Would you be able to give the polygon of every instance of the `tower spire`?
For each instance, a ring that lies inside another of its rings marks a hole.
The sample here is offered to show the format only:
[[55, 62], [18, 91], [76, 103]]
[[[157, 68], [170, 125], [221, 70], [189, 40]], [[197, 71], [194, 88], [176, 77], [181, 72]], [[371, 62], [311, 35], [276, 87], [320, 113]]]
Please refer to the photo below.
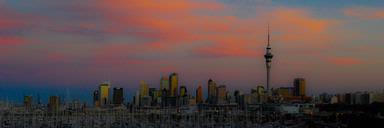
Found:
[[267, 29], [268, 33], [267, 35], [268, 37], [266, 51], [265, 55], [264, 56], [266, 65], [267, 73], [266, 91], [267, 95], [270, 95], [270, 75], [271, 63], [273, 56], [272, 51], [271, 53], [270, 38], [270, 28], [268, 23], [268, 31]]
[[268, 31], [267, 29], [268, 35], [268, 42], [266, 43], [268, 43], [267, 46], [268, 47], [270, 47], [270, 24], [268, 22], [268, 29], [267, 27]]

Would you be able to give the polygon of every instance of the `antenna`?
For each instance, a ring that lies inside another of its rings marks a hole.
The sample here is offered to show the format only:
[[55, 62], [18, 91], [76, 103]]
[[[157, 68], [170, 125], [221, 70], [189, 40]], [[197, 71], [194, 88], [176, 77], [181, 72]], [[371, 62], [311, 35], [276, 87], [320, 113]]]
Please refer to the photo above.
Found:
[[268, 48], [270, 45], [270, 24], [268, 22], [268, 29], [267, 27], [268, 31], [267, 29], [268, 35]]

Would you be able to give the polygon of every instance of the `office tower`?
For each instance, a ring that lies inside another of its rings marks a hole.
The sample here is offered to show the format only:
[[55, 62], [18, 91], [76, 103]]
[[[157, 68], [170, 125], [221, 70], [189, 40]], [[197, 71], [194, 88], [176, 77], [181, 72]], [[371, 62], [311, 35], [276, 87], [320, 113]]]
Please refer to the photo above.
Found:
[[113, 104], [115, 105], [119, 105], [123, 104], [124, 98], [123, 88], [113, 88]]
[[163, 90], [165, 88], [167, 90], [169, 90], [169, 81], [168, 77], [164, 76], [163, 76], [160, 81], [160, 90]]
[[100, 107], [101, 103], [100, 105], [100, 97], [99, 90], [95, 90], [93, 94], [93, 102], [95, 107]]
[[172, 73], [169, 77], [169, 93], [170, 91], [169, 95], [173, 97], [176, 96], [177, 96], [178, 88], [178, 74], [176, 73]]
[[159, 96], [162, 96], [164, 94], [162, 93], [163, 91], [161, 90], [166, 89], [164, 90], [169, 90], [169, 81], [168, 77], [164, 76], [162, 76], [162, 79], [161, 77], [160, 81]]
[[105, 82], [99, 85], [99, 90], [100, 100], [99, 98], [101, 106], [103, 106], [108, 105], [110, 101], [109, 100], [109, 94], [110, 84], [109, 82]]
[[24, 106], [26, 110], [30, 110], [32, 107], [32, 96], [24, 96]]
[[52, 112], [57, 112], [59, 110], [60, 104], [60, 100], [59, 96], [50, 96], [49, 99], [48, 106], [48, 110]]
[[273, 56], [272, 51], [271, 53], [270, 38], [269, 24], [268, 27], [268, 40], [266, 50], [266, 54], [264, 56], [266, 64], [267, 74], [267, 83], [266, 92], [269, 96], [270, 94], [270, 74], [271, 64]]
[[187, 96], [187, 88], [184, 86], [180, 86], [180, 96], [183, 97]]
[[227, 94], [226, 87], [225, 85], [221, 85], [217, 87], [217, 97], [216, 95], [217, 99], [217, 103], [220, 104], [226, 104], [227, 102], [227, 98], [226, 100]]
[[145, 81], [141, 80], [140, 83], [140, 95], [141, 97], [145, 96], [149, 96], [149, 86]]
[[306, 96], [306, 82], [304, 78], [295, 78], [294, 81], [294, 90], [295, 96]]
[[209, 103], [213, 103], [216, 102], [217, 91], [216, 82], [211, 79], [209, 79], [208, 82], [208, 101]]
[[196, 103], [203, 103], [203, 93], [202, 86], [200, 83], [196, 91]]

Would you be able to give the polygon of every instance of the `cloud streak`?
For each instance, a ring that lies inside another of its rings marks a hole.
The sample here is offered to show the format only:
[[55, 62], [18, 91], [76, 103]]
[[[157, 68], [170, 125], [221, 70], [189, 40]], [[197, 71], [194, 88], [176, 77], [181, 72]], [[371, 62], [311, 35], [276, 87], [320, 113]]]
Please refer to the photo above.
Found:
[[343, 9], [343, 14], [350, 17], [353, 17], [366, 20], [384, 20], [384, 9], [380, 8], [362, 7], [351, 7]]

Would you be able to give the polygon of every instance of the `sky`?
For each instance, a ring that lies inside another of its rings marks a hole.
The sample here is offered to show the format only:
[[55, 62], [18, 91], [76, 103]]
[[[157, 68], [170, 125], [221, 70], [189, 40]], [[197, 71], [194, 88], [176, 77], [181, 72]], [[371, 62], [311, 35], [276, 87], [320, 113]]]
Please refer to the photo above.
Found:
[[208, 78], [212, 78], [219, 84], [225, 84], [230, 91], [237, 89], [247, 93], [258, 85], [265, 85], [266, 73], [264, 58], [267, 36], [267, 27], [270, 23], [272, 51], [274, 55], [271, 72], [271, 87], [292, 86], [293, 78], [302, 77], [307, 80], [307, 93], [313, 95], [325, 92], [330, 93], [383, 90], [384, 67], [384, 0], [319, 0], [315, 1], [303, 0], [33, 0], [0, 0], [0, 100], [22, 101], [23, 95], [38, 95], [44, 98], [50, 95], [59, 95], [70, 99], [91, 100], [92, 90], [97, 89], [99, 83], [107, 80], [111, 82], [113, 87], [124, 87], [128, 99], [139, 87], [139, 80], [145, 80], [152, 87], [158, 87], [161, 76], [175, 72], [179, 73], [180, 84], [188, 86], [189, 92], [194, 92], [200, 82], [205, 90]]

